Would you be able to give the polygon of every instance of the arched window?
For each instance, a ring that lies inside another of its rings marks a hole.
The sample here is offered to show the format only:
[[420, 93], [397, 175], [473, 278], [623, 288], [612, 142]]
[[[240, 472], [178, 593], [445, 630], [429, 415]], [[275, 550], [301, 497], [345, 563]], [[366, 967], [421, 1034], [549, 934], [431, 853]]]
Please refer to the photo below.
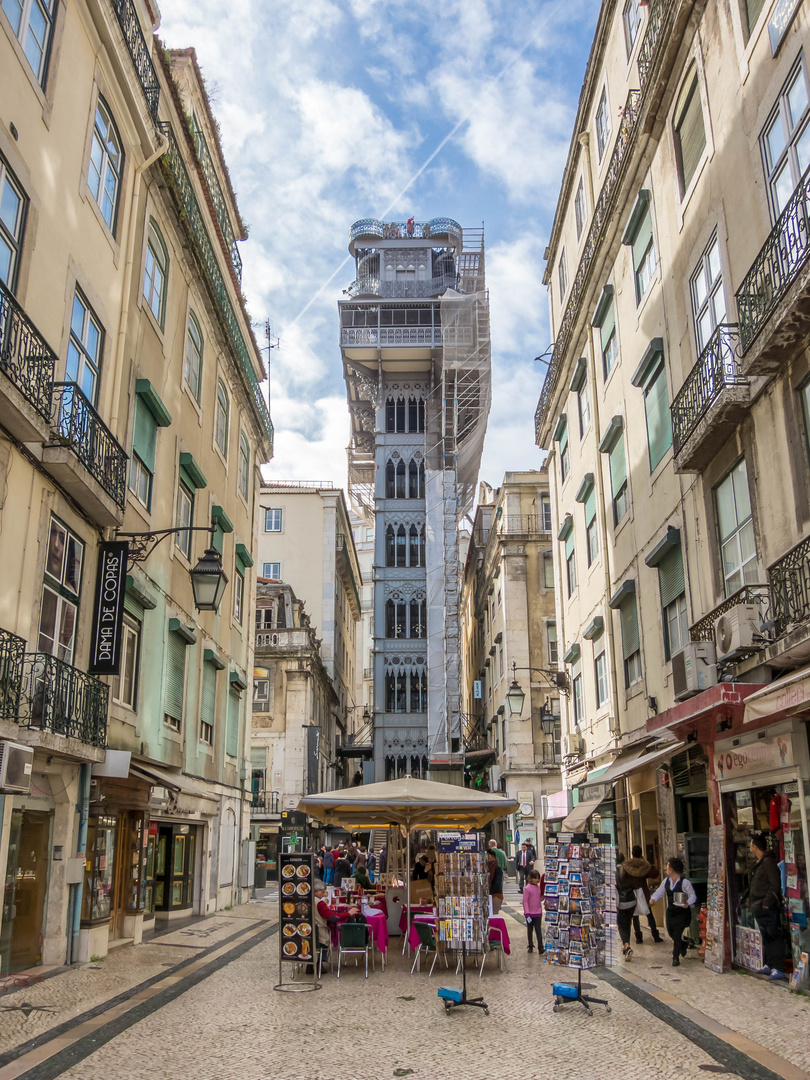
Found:
[[401, 458], [396, 467], [396, 492], [395, 497], [399, 499], [406, 499], [406, 469], [404, 461]]
[[411, 755], [411, 760], [410, 771], [412, 776], [416, 778], [420, 778], [420, 764], [421, 764], [419, 755]]
[[143, 287], [143, 295], [162, 330], [165, 320], [166, 296], [169, 262], [167, 250], [161, 234], [154, 220], [150, 219], [148, 230]]
[[387, 672], [385, 676], [385, 711], [390, 713], [396, 711], [395, 684], [395, 676], [393, 672]]
[[201, 385], [201, 373], [203, 349], [203, 335], [198, 321], [194, 313], [189, 311], [184, 366], [184, 378], [195, 399], [199, 402]]
[[386, 432], [391, 433], [395, 432], [395, 403], [393, 398], [388, 398], [386, 402]]
[[120, 137], [109, 110], [102, 97], [98, 97], [87, 181], [89, 187], [107, 225], [114, 234], [115, 229], [124, 156]]
[[414, 713], [420, 711], [419, 707], [420, 697], [420, 675], [416, 670], [412, 670], [410, 676], [410, 712]]
[[396, 493], [395, 483], [396, 481], [396, 469], [393, 462], [389, 461], [386, 466], [386, 474], [385, 497], [388, 498], [394, 498]]
[[410, 397], [408, 404], [408, 431], [414, 433], [418, 431], [418, 404], [415, 397]]
[[423, 713], [427, 713], [427, 675], [423, 672], [420, 677], [420, 705], [418, 711]]
[[397, 778], [403, 778], [407, 773], [407, 755], [399, 755], [397, 758]]
[[411, 525], [409, 532], [409, 566], [414, 567], [419, 566], [419, 531], [415, 525]]
[[411, 600], [410, 605], [410, 631], [409, 636], [412, 638], [422, 638], [426, 637], [426, 601]]
[[424, 779], [428, 776], [429, 762], [428, 756], [424, 755], [422, 759], [422, 775]]
[[418, 432], [423, 433], [425, 429], [425, 407], [424, 403], [421, 399], [418, 403]]
[[395, 774], [396, 768], [395, 757], [392, 755], [387, 755], [385, 759], [385, 780], [387, 781], [395, 779]]
[[416, 565], [423, 568], [425, 565], [425, 527], [424, 525], [420, 527], [418, 534], [418, 560]]
[[246, 501], [248, 501], [249, 495], [249, 446], [247, 438], [244, 432], [240, 432], [239, 447], [238, 475], [237, 479], [238, 489]]
[[400, 525], [397, 531], [396, 540], [396, 567], [404, 567], [407, 565], [406, 554], [406, 533], [404, 525]]
[[408, 498], [412, 499], [419, 498], [419, 472], [417, 463], [413, 460], [409, 463], [408, 470]]
[[399, 713], [403, 713], [407, 712], [407, 678], [404, 673], [396, 674], [396, 707], [395, 711]]
[[385, 539], [385, 565], [388, 567], [393, 567], [396, 565], [395, 542], [395, 535], [393, 526], [389, 525], [386, 530]]
[[405, 400], [403, 396], [396, 399], [396, 431], [403, 434], [406, 430]]
[[217, 396], [215, 409], [214, 432], [215, 441], [223, 455], [227, 458], [228, 448], [229, 416], [229, 398], [223, 382], [219, 380], [217, 388]]
[[425, 467], [424, 462], [421, 462], [419, 468], [419, 497], [424, 497], [425, 491]]
[[395, 605], [393, 599], [388, 599], [385, 605], [385, 634], [386, 638], [393, 638], [395, 635]]

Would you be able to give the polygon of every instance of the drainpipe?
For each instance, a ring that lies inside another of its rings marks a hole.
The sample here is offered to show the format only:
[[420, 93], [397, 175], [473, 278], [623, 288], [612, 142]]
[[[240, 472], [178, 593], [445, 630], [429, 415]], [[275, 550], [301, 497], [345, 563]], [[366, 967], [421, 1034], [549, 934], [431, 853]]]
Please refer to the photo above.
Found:
[[[76, 852], [77, 857], [86, 859], [86, 848], [88, 829], [89, 807], [91, 783], [91, 763], [83, 763], [80, 767], [78, 802], [78, 808], [80, 816]], [[83, 885], [83, 880], [73, 887], [71, 940], [68, 963], [76, 962], [76, 955], [81, 916]]]
[[160, 143], [156, 151], [135, 168], [132, 197], [130, 203], [127, 227], [127, 252], [123, 288], [123, 299], [115, 361], [115, 373], [112, 406], [110, 416], [110, 429], [118, 437], [117, 430], [122, 377], [124, 365], [124, 356], [129, 314], [134, 258], [135, 215], [140, 196], [140, 189], [143, 175], [168, 149], [168, 139], [158, 132]]

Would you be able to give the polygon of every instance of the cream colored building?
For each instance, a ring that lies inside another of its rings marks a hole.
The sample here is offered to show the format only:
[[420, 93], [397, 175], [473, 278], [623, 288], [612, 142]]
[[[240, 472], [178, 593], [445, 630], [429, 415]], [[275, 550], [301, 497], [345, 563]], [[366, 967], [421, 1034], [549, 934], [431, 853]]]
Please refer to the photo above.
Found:
[[[30, 787], [6, 775], [0, 850], [6, 900], [0, 930], [0, 970], [5, 973], [105, 954], [110, 939], [139, 941], [154, 921], [205, 913], [243, 899], [241, 844], [248, 834], [246, 694], [253, 654], [253, 559], [260, 465], [272, 456], [272, 427], [260, 384], [265, 372], [241, 298], [237, 241], [245, 237], [194, 51], [168, 52], [153, 35], [160, 18], [154, 2], [85, 0], [67, 4], [1, 6], [0, 11], [0, 458], [3, 491], [0, 548], [6, 586], [0, 599], [3, 662], [2, 739], [34, 749]], [[132, 532], [119, 676], [89, 674], [99, 543]], [[188, 573], [211, 543], [219, 551], [228, 580], [218, 613], [196, 611]], [[179, 526], [203, 531], [164, 534], [156, 548], [142, 536]]]
[[341, 739], [354, 728], [356, 710], [356, 650], [361, 611], [360, 593], [364, 580], [359, 567], [348, 506], [343, 491], [328, 482], [293, 481], [263, 484], [260, 493], [260, 514], [258, 548], [258, 568], [262, 577], [288, 583], [305, 605], [313, 629], [320, 642], [321, 658], [336, 688], [335, 717]]
[[[743, 842], [750, 826], [773, 828], [757, 807], [783, 795], [790, 799], [790, 851], [807, 856], [807, 821], [802, 789], [809, 779], [802, 666], [810, 659], [807, 542], [810, 524], [806, 297], [810, 248], [805, 224], [810, 106], [807, 9], [794, 4], [753, 0], [727, 6], [666, 0], [645, 5], [602, 3], [546, 257], [553, 349], [536, 416], [537, 444], [549, 452], [560, 652], [573, 685], [564, 713], [566, 781], [581, 800], [591, 798], [592, 824], [615, 830], [620, 847], [639, 842], [656, 865], [680, 847], [691, 875], [706, 883], [708, 830], [725, 822]], [[745, 896], [746, 855], [730, 852], [724, 872], [729, 896]], [[780, 676], [794, 679], [788, 694], [769, 684]]]
[[[543, 810], [548, 798], [561, 790], [560, 693], [555, 681], [558, 666], [550, 500], [547, 470], [507, 472], [499, 489], [482, 484], [464, 565], [461, 589], [465, 770], [468, 784], [502, 791], [521, 802], [521, 821], [510, 823], [518, 844], [529, 838], [540, 851], [544, 840]], [[505, 698], [515, 678], [526, 695], [521, 715], [513, 715]], [[515, 843], [506, 849], [514, 854]]]

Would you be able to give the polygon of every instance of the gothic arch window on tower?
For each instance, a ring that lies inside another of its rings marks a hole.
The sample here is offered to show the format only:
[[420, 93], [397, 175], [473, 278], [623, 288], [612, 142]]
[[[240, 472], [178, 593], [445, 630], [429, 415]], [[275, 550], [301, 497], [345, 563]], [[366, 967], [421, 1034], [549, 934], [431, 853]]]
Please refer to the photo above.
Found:
[[421, 395], [411, 393], [407, 397], [403, 394], [387, 397], [386, 402], [386, 433], [422, 433], [425, 429], [425, 417], [424, 402]]
[[426, 602], [424, 598], [415, 597], [408, 602], [399, 596], [389, 598], [385, 604], [385, 616], [386, 638], [393, 639], [426, 639]]
[[407, 463], [396, 451], [387, 461], [385, 471], [385, 497], [389, 499], [423, 499], [425, 494], [425, 470], [424, 461], [418, 453]]

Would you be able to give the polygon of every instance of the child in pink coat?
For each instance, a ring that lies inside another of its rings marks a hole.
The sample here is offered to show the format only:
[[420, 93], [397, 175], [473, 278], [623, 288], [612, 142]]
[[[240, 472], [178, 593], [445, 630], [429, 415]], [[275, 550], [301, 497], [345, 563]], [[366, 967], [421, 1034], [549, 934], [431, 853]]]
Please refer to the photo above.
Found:
[[531, 870], [528, 875], [528, 879], [523, 892], [523, 907], [526, 920], [528, 940], [528, 952], [534, 951], [533, 938], [533, 930], [536, 934], [539, 954], [545, 951], [542, 938], [541, 926], [544, 890], [544, 880], [538, 871]]

